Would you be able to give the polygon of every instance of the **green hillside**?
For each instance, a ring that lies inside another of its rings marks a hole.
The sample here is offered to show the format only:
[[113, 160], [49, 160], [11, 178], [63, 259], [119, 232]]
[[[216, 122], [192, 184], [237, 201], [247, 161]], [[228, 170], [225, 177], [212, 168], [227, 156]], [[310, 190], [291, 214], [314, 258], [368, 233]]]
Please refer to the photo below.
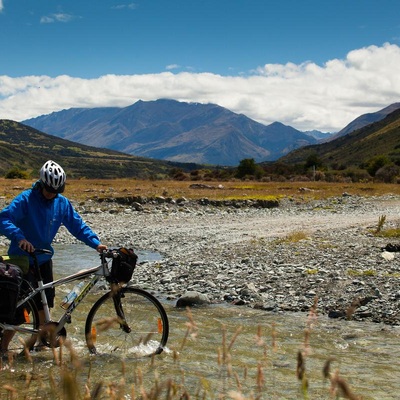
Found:
[[310, 156], [317, 156], [322, 163], [329, 166], [340, 165], [344, 167], [360, 166], [377, 156], [387, 156], [390, 161], [400, 166], [400, 109], [388, 115], [385, 119], [384, 119], [327, 143], [309, 146], [296, 150], [281, 158], [279, 161], [289, 164], [295, 164], [304, 163]]
[[[36, 176], [40, 168], [46, 160], [51, 159], [61, 164], [68, 172], [68, 176], [72, 178], [121, 178], [132, 177], [145, 179], [166, 176], [174, 168], [179, 167], [184, 168], [184, 164], [174, 163], [133, 156], [119, 152], [79, 144], [46, 134], [27, 126], [11, 120], [0, 120], [0, 177], [4, 176], [9, 170], [14, 168], [24, 171], [29, 175]], [[190, 167], [189, 163], [186, 167]]]

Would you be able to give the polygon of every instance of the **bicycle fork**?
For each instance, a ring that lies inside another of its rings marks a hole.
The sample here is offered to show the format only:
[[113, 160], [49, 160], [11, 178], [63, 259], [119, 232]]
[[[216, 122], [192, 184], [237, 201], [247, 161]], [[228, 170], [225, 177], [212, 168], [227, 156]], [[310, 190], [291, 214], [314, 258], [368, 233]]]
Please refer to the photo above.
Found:
[[111, 295], [113, 296], [114, 308], [115, 306], [116, 313], [119, 319], [119, 323], [122, 330], [126, 333], [130, 333], [131, 329], [126, 320], [122, 306], [121, 299], [123, 296], [119, 291], [118, 293]]

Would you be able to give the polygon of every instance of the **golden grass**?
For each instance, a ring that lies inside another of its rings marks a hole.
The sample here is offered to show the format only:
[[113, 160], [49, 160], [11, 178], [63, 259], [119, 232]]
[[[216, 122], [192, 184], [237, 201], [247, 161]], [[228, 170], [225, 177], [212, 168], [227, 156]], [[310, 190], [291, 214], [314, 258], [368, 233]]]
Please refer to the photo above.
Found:
[[389, 229], [382, 230], [374, 235], [386, 238], [393, 238], [397, 239], [400, 238], [400, 228], [387, 228]]
[[[285, 198], [291, 198], [295, 201], [306, 201], [341, 196], [345, 192], [351, 195], [367, 196], [379, 196], [387, 194], [400, 195], [400, 184], [366, 183], [339, 183], [317, 182], [255, 182], [229, 181], [225, 182], [207, 181], [185, 181], [163, 180], [156, 181], [148, 180], [122, 179], [109, 180], [105, 179], [68, 179], [66, 188], [65, 195], [73, 200], [82, 201], [93, 198], [117, 197], [122, 196], [137, 196], [150, 197], [161, 196], [175, 198], [184, 197], [188, 199], [194, 199], [207, 198], [213, 200], [229, 200], [261, 199], [265, 200]], [[22, 190], [31, 186], [34, 181], [17, 179], [12, 180], [0, 178], [0, 195], [10, 199]]]
[[370, 230], [371, 233], [378, 237], [391, 238], [396, 238], [394, 239], [400, 238], [400, 228], [398, 227], [384, 228], [384, 226], [386, 222], [386, 215], [383, 215], [379, 217], [378, 221], [377, 226], [374, 230]]
[[[166, 400], [197, 399], [223, 399], [252, 400], [272, 398], [273, 394], [267, 384], [267, 378], [274, 374], [273, 363], [278, 347], [275, 323], [271, 327], [271, 337], [265, 336], [260, 325], [254, 336], [254, 346], [258, 351], [259, 356], [254, 361], [256, 368], [256, 374], [248, 374], [249, 366], [246, 366], [244, 376], [241, 370], [243, 364], [236, 365], [234, 357], [236, 343], [241, 339], [242, 329], [240, 325], [233, 334], [227, 331], [226, 326], [221, 325], [221, 343], [216, 352], [219, 371], [213, 378], [215, 383], [210, 382], [206, 376], [199, 376], [199, 384], [193, 388], [187, 387], [184, 377], [187, 369], [185, 365], [180, 363], [180, 355], [184, 350], [188, 337], [195, 341], [199, 329], [188, 307], [187, 312], [186, 334], [173, 352], [175, 363], [181, 370], [181, 376], [175, 372], [175, 376], [160, 376], [157, 372], [155, 358], [150, 358], [149, 362], [154, 370], [154, 382], [145, 382], [142, 369], [143, 363], [133, 369], [127, 369], [126, 361], [121, 359], [120, 381], [101, 380], [94, 383], [91, 374], [92, 364], [87, 373], [84, 363], [78, 356], [70, 341], [61, 342], [61, 347], [52, 349], [53, 363], [48, 377], [37, 371], [34, 359], [28, 355], [25, 366], [21, 372], [21, 379], [25, 379], [25, 394], [20, 392], [14, 385], [13, 379], [18, 366], [11, 357], [8, 361], [12, 368], [5, 368], [0, 359], [0, 376], [3, 382], [0, 391], [8, 399], [23, 399], [44, 398], [70, 400], [94, 400], [99, 399], [116, 400], [128, 398], [135, 399], [157, 400], [161, 398]], [[297, 353], [297, 362], [293, 375], [298, 381], [293, 380], [293, 387], [299, 387], [299, 399], [310, 400], [310, 375], [306, 363], [311, 360], [313, 352], [311, 343], [314, 329], [318, 316], [316, 311], [318, 298], [316, 298], [307, 318], [304, 333], [304, 340]], [[338, 360], [330, 356], [326, 361], [321, 372], [325, 388], [326, 398], [335, 399], [342, 398], [356, 400], [362, 400], [352, 390], [347, 382], [339, 373], [338, 369], [332, 370], [332, 364]], [[133, 383], [127, 383], [129, 374], [136, 377]]]

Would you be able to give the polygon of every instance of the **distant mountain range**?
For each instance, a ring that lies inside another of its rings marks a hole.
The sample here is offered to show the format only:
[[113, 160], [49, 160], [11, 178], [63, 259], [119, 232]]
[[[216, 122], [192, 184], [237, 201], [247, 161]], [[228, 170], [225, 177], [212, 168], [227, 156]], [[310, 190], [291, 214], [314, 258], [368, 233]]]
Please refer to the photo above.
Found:
[[49, 134], [83, 144], [107, 148], [142, 157], [179, 162], [216, 165], [237, 166], [242, 159], [252, 158], [257, 162], [268, 160], [275, 160], [295, 149], [307, 145], [319, 143], [312, 135], [304, 133], [278, 122], [265, 126], [243, 115], [237, 114], [217, 105], [211, 104], [188, 103], [163, 99], [149, 102], [139, 101], [130, 106], [123, 108], [112, 107], [87, 109], [73, 108], [23, 121], [27, 125]]
[[[133, 178], [156, 179], [174, 175], [180, 171], [188, 172], [202, 169], [234, 174], [234, 168], [218, 168], [214, 165], [172, 162], [155, 158], [140, 157], [105, 148], [102, 136], [97, 137], [94, 130], [92, 138], [92, 147], [45, 133], [24, 124], [8, 120], [0, 120], [0, 175], [2, 176], [14, 169], [36, 176], [38, 170], [44, 161], [49, 158], [59, 160], [68, 171], [69, 176], [73, 178]], [[301, 166], [306, 164], [311, 157], [325, 167], [333, 169], [339, 172], [354, 166], [356, 170], [363, 168], [376, 156], [384, 156], [400, 167], [400, 108], [396, 108], [397, 103], [393, 105], [394, 111], [375, 122], [367, 124], [370, 120], [386, 114], [388, 107], [375, 115], [362, 116], [357, 119], [363, 127], [330, 141], [300, 147], [273, 161], [264, 162], [270, 173], [280, 175], [284, 174], [283, 164]], [[268, 127], [281, 135], [273, 140], [271, 146], [280, 141], [296, 136], [291, 129], [277, 122]], [[44, 119], [48, 121], [53, 117], [55, 123], [65, 126], [65, 122], [59, 120], [60, 116], [66, 115], [66, 121], [71, 119], [70, 112], [54, 113]], [[86, 114], [76, 109], [75, 117], [87, 127], [91, 124], [83, 119]], [[244, 121], [244, 127], [248, 129], [247, 118], [234, 114], [234, 122]], [[123, 136], [124, 128], [120, 127], [115, 137]], [[116, 109], [107, 109], [110, 115], [115, 115]], [[151, 115], [142, 116], [141, 122], [146, 119], [151, 120]], [[115, 121], [108, 122], [106, 118], [104, 125], [115, 125]], [[211, 107], [210, 110], [219, 113], [221, 109]], [[99, 115], [104, 116], [105, 109], [101, 109]], [[245, 152], [242, 158], [251, 158]], [[232, 147], [237, 144], [233, 138]], [[256, 139], [262, 144], [260, 136]], [[183, 118], [189, 127], [189, 122]], [[196, 117], [194, 122], [199, 123]], [[209, 139], [214, 136], [209, 134]], [[206, 121], [202, 124], [206, 127]], [[226, 124], [222, 124], [222, 130]]]
[[[395, 103], [377, 112], [365, 114], [357, 118], [336, 134], [324, 134], [318, 131], [302, 132], [278, 122], [265, 126], [243, 115], [234, 113], [218, 105], [180, 102], [162, 99], [148, 102], [139, 101], [130, 106], [123, 108], [111, 107], [86, 109], [82, 108], [73, 108], [23, 121], [27, 125], [52, 135], [82, 144], [110, 149], [140, 157], [184, 163], [192, 163], [206, 165], [214, 165], [237, 166], [244, 158], [252, 158], [257, 162], [283, 160], [291, 162], [304, 158], [303, 148], [307, 152], [323, 149], [319, 143], [333, 143], [330, 148], [338, 149], [335, 158], [346, 157], [347, 152], [337, 140], [383, 119], [400, 108], [400, 103]], [[357, 157], [353, 157], [353, 161], [357, 162]]]

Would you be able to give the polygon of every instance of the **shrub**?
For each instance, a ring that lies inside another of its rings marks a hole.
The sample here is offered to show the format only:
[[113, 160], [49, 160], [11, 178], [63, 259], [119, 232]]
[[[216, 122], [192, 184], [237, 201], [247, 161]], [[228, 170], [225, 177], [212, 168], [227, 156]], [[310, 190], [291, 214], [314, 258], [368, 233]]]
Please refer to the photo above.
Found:
[[8, 179], [28, 179], [29, 177], [29, 176], [28, 172], [17, 167], [13, 167], [5, 174], [5, 178]]
[[400, 174], [400, 168], [394, 164], [389, 164], [391, 165], [386, 165], [376, 171], [375, 175], [375, 179], [381, 182], [388, 183], [396, 183], [397, 179], [397, 178]]
[[378, 155], [369, 160], [367, 164], [368, 164], [366, 169], [371, 176], [375, 176], [376, 172], [381, 168], [390, 163], [390, 161], [388, 157], [384, 155]]

